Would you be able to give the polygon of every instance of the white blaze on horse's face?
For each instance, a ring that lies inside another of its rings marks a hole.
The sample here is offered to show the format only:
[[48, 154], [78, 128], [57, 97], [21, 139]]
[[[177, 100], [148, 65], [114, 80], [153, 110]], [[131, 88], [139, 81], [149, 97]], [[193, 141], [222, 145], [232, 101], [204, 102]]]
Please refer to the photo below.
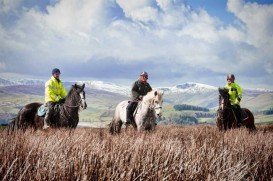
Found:
[[224, 102], [225, 104], [224, 99], [222, 99], [221, 102], [221, 108], [223, 111], [224, 107]]
[[85, 98], [85, 92], [83, 91], [80, 92], [81, 102], [81, 107], [82, 109], [86, 109], [87, 106]]
[[162, 111], [163, 97], [163, 93], [158, 91], [156, 91], [155, 94], [154, 101], [153, 99], [154, 105], [156, 107], [154, 107], [156, 114], [157, 117], [161, 117], [162, 115]]

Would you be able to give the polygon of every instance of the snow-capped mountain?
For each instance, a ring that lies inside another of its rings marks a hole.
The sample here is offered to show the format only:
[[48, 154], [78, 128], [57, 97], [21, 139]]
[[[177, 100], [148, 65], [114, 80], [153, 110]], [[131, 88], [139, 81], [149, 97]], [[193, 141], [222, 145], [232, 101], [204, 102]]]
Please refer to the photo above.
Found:
[[198, 83], [190, 82], [182, 84], [181, 84], [171, 87], [164, 87], [160, 88], [159, 86], [159, 89], [164, 91], [164, 93], [168, 94], [185, 93], [193, 94], [200, 93], [204, 93], [213, 92], [217, 90], [217, 87], [212, 86]]
[[8, 80], [0, 78], [0, 86], [5, 86], [20, 85], [41, 85], [45, 83], [45, 81], [44, 80], [34, 79], [24, 79], [12, 80]]
[[[165, 94], [181, 94], [179, 93], [188, 94], [192, 94], [213, 93], [217, 92], [218, 87], [208, 85], [199, 83], [191, 82], [186, 82], [188, 83], [179, 84], [172, 87], [153, 87], [154, 89], [158, 89], [164, 91]], [[116, 93], [121, 95], [128, 96], [131, 94], [131, 87], [129, 86], [119, 85], [117, 84], [100, 81], [76, 81], [77, 83], [81, 84], [85, 83], [87, 88], [105, 91], [107, 92]], [[25, 85], [44, 85], [45, 81], [46, 80], [34, 79], [27, 79], [9, 80], [1, 78], [0, 79], [0, 86], [4, 86]], [[272, 90], [264, 89], [247, 89], [248, 88], [244, 89], [245, 94], [246, 93], [253, 94], [272, 93], [273, 92]], [[66, 81], [65, 80], [64, 85], [67, 86], [71, 85], [75, 83], [75, 81]]]
[[85, 86], [89, 88], [94, 89], [106, 91], [123, 95], [129, 96], [130, 94], [130, 87], [121, 85], [99, 81], [77, 81], [77, 83], [81, 84], [85, 83]]

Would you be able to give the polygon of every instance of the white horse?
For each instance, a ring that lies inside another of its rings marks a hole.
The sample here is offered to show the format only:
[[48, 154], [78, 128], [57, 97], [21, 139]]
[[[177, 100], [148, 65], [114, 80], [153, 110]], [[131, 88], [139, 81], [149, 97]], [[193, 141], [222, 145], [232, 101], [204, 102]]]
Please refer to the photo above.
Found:
[[[136, 125], [133, 126], [139, 131], [144, 130], [154, 130], [155, 128], [156, 122], [156, 118], [162, 116], [162, 114], [163, 92], [157, 90], [153, 90], [149, 92], [148, 92], [146, 96], [144, 96], [142, 101], [139, 102], [137, 107], [134, 113], [134, 118]], [[122, 124], [127, 122], [126, 121], [126, 109], [130, 101], [126, 100], [119, 103], [116, 108], [114, 116], [111, 123], [110, 124], [110, 133], [119, 133], [121, 129]]]

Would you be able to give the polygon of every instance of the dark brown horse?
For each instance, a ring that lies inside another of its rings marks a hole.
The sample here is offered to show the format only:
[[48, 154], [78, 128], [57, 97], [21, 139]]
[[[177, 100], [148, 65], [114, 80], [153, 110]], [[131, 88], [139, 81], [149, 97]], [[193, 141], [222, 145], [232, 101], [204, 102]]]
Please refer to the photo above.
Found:
[[[238, 128], [237, 120], [235, 114], [232, 109], [230, 104], [228, 90], [223, 88], [219, 88], [219, 107], [217, 111], [216, 124], [220, 131], [229, 129], [234, 128]], [[242, 115], [246, 115], [244, 116], [243, 117], [242, 126], [244, 126], [250, 130], [252, 131], [257, 129], [256, 128], [254, 122], [254, 117], [250, 110], [246, 108], [242, 108]]]
[[[87, 106], [85, 99], [85, 94], [84, 90], [85, 84], [81, 86], [76, 84], [71, 86], [71, 88], [66, 98], [64, 103], [59, 107], [59, 111], [58, 111], [52, 116], [52, 120], [50, 120], [51, 124], [49, 125], [52, 127], [64, 127], [75, 128], [77, 125], [79, 121], [79, 110], [81, 109], [85, 109]], [[10, 126], [11, 130], [20, 129], [25, 129], [29, 127], [36, 129], [42, 129], [44, 124], [44, 117], [42, 117], [38, 116], [37, 112], [38, 108], [43, 104], [39, 103], [35, 102], [36, 103], [31, 103], [24, 106], [18, 113], [16, 118], [11, 122]]]

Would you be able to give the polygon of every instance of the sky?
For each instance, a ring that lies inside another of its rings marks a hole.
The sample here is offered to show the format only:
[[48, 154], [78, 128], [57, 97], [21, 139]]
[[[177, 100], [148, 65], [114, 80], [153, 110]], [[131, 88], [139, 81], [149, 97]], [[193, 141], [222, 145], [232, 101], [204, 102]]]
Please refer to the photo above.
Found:
[[235, 74], [236, 80], [242, 87], [253, 88], [266, 88], [273, 89], [273, 0], [187, 0], [0, 0], [0, 77], [39, 78], [48, 79], [51, 75], [51, 70], [56, 67], [61, 69], [63, 80], [99, 80], [121, 84], [130, 85], [138, 78], [140, 72], [145, 71], [149, 72], [149, 81], [152, 86], [172, 86], [186, 82], [194, 82], [218, 86], [223, 86], [226, 82], [226, 74], [231, 73]]

